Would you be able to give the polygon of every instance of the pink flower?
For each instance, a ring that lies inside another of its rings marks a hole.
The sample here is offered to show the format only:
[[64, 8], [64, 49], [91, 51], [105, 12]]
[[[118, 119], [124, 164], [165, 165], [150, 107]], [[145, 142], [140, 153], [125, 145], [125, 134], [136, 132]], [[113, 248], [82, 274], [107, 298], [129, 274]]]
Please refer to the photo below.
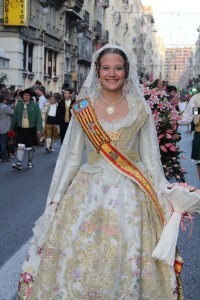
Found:
[[164, 136], [164, 134], [160, 134], [158, 137], [158, 139], [162, 139]]
[[30, 273], [26, 272], [25, 271], [22, 275], [23, 279], [23, 281], [27, 284], [33, 281], [33, 277]]
[[167, 147], [171, 147], [173, 145], [170, 143], [166, 143], [165, 146]]
[[158, 106], [159, 109], [162, 110], [164, 109], [164, 105], [161, 103], [159, 103]]
[[172, 152], [176, 151], [176, 149], [174, 145], [173, 145], [169, 147], [170, 151], [174, 151]]
[[173, 132], [173, 130], [169, 129], [167, 129], [166, 132], [170, 134], [174, 133]]
[[171, 135], [168, 133], [167, 132], [166, 137], [167, 139], [171, 139]]
[[160, 148], [163, 152], [168, 152], [165, 146], [161, 145]]

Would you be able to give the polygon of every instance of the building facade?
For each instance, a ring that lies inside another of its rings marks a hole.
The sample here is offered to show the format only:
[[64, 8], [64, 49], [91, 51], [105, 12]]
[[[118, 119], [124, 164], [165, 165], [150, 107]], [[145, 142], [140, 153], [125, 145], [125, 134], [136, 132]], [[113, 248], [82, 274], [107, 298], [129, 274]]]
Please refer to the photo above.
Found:
[[[141, 77], [149, 73], [156, 66], [156, 71], [158, 75], [161, 71], [159, 68], [161, 58], [159, 52], [161, 48], [157, 45], [161, 42], [156, 41], [155, 25], [151, 9], [143, 6], [141, 0], [117, 0], [117, 6], [115, 0], [26, 0], [14, 1], [22, 6], [13, 7], [11, 0], [0, 0], [0, 43], [2, 50], [9, 59], [8, 67], [2, 70], [8, 75], [8, 85], [15, 85], [16, 88], [26, 88], [32, 86], [36, 80], [40, 80], [48, 91], [59, 92], [67, 88], [73, 88], [76, 92], [81, 87], [90, 69], [92, 58], [92, 54], [106, 43], [121, 45], [127, 48], [136, 61], [138, 73]], [[18, 19], [14, 16], [18, 15]]]
[[183, 48], [167, 48], [166, 50], [165, 65], [165, 76], [166, 82], [167, 80], [170, 85], [175, 85], [178, 89], [182, 89], [183, 85], [180, 80], [183, 76], [187, 69], [188, 59], [191, 55], [192, 49], [191, 47]]

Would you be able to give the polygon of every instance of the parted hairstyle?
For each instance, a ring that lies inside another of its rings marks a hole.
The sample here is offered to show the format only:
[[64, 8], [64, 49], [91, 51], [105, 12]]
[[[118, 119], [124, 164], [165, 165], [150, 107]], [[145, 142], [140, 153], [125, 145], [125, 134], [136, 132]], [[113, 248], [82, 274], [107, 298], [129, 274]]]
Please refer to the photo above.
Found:
[[124, 61], [125, 73], [125, 77], [127, 80], [129, 73], [129, 63], [126, 55], [122, 50], [115, 48], [107, 48], [103, 50], [99, 55], [96, 62], [95, 61], [96, 70], [98, 77], [100, 76], [100, 72], [101, 58], [106, 54], [118, 54], [122, 57]]

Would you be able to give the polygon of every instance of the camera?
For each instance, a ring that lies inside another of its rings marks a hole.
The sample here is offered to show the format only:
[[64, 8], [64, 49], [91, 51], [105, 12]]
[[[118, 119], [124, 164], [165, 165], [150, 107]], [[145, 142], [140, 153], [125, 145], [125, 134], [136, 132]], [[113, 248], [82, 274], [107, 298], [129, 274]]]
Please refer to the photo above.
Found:
[[196, 115], [200, 114], [200, 107], [194, 107], [193, 112], [194, 115]]

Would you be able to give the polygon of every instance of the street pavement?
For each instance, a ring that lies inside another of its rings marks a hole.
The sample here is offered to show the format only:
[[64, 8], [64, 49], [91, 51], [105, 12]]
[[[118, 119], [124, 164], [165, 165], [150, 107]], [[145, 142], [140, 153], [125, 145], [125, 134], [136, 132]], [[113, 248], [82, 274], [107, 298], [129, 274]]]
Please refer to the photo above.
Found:
[[[32, 234], [32, 228], [35, 222], [43, 212], [45, 205], [48, 191], [56, 161], [60, 148], [59, 142], [57, 143], [55, 152], [46, 154], [44, 147], [37, 147], [34, 159], [34, 166], [32, 170], [25, 167], [22, 171], [12, 170], [11, 165], [15, 160], [14, 158], [7, 163], [0, 163], [0, 300], [16, 300], [16, 294], [20, 269], [29, 247]], [[184, 260], [184, 265], [181, 277], [182, 279], [185, 300], [195, 300], [200, 299], [200, 258], [199, 251], [200, 241], [199, 237], [200, 227], [200, 215], [194, 215], [191, 238], [190, 235], [190, 228], [188, 227], [186, 232], [180, 231], [178, 242], [178, 246], [180, 253]], [[199, 187], [199, 182], [195, 162], [192, 162], [190, 158], [192, 142], [192, 133], [187, 133], [187, 128], [183, 126], [179, 129], [182, 135], [182, 140], [179, 142], [182, 152], [181, 156], [186, 157], [180, 161], [187, 172], [185, 177], [188, 184]]]

